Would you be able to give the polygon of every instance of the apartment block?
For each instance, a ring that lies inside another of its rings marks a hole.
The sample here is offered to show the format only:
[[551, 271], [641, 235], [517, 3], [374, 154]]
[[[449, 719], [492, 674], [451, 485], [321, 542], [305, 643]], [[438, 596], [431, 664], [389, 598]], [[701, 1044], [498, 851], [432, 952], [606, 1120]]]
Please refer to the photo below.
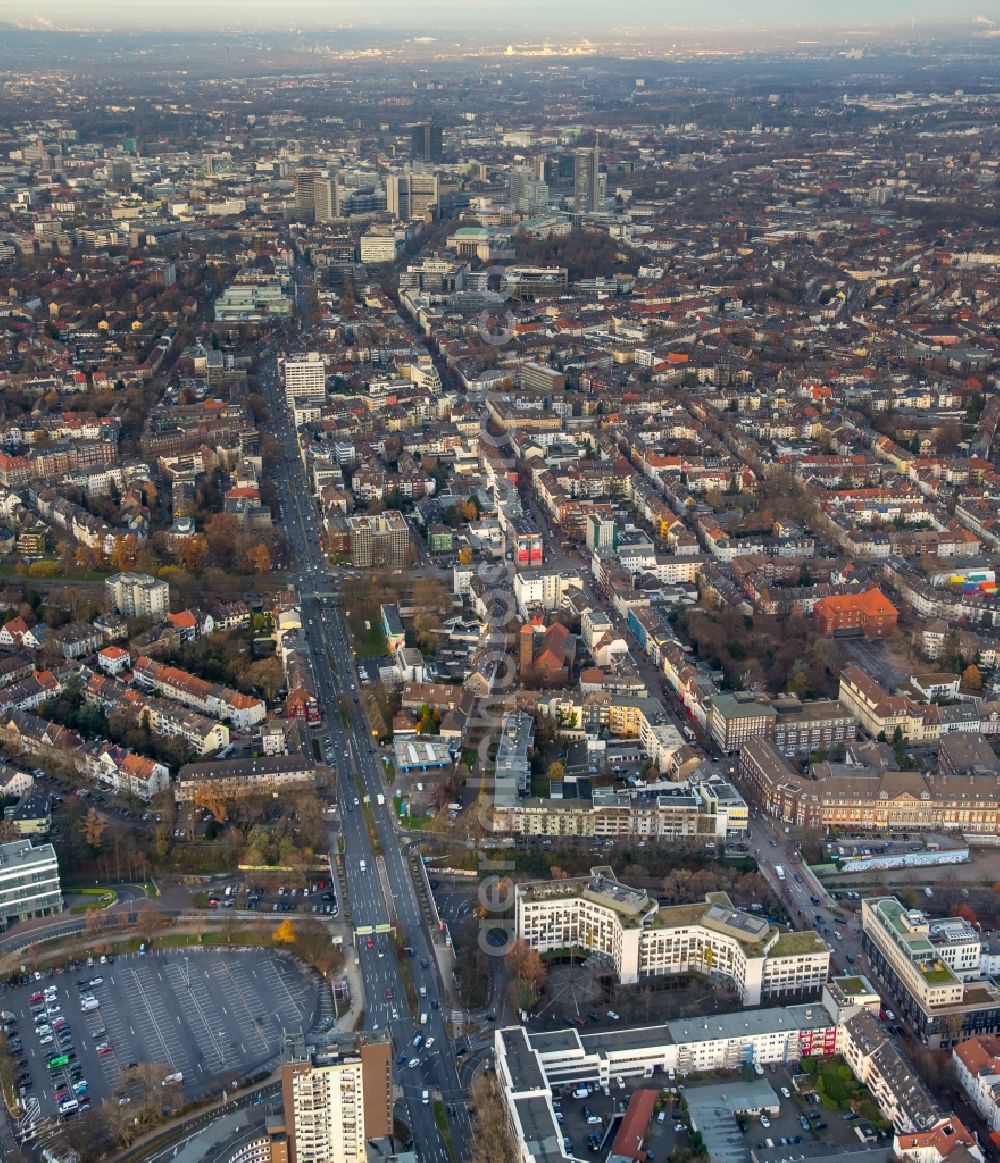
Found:
[[59, 871], [54, 846], [49, 843], [33, 846], [26, 839], [0, 845], [0, 931], [6, 930], [15, 922], [61, 913], [63, 909]]
[[587, 795], [568, 795], [572, 785], [560, 786], [559, 795], [546, 798], [519, 798], [513, 803], [496, 803], [493, 816], [493, 830], [518, 835], [573, 836], [628, 839], [689, 840], [717, 843], [745, 836], [748, 824], [746, 804], [735, 788], [723, 781], [712, 781], [691, 785], [682, 782], [654, 792], [595, 788]]
[[595, 867], [589, 876], [554, 882], [529, 882], [515, 886], [515, 933], [540, 952], [575, 949], [601, 953], [609, 958], [623, 984], [668, 974], [693, 972], [725, 978], [740, 996], [745, 1007], [791, 995], [802, 996], [819, 991], [829, 974], [830, 949], [812, 932], [792, 933], [773, 928], [765, 919], [735, 909], [724, 892], [709, 894], [704, 903], [662, 908], [643, 891], [620, 883], [609, 867]]
[[1000, 1033], [1000, 992], [991, 980], [979, 976], [981, 944], [978, 932], [961, 918], [930, 919], [919, 910], [906, 908], [894, 897], [877, 897], [862, 901], [862, 946], [875, 978], [913, 1034], [934, 1049], [949, 1049], [972, 1035]]
[[859, 667], [849, 666], [841, 671], [838, 696], [840, 702], [855, 715], [866, 732], [874, 738], [881, 734], [891, 741], [897, 729], [912, 742], [934, 742], [940, 737], [940, 719], [928, 708], [923, 708], [910, 697], [903, 695], [890, 696], [878, 683]]
[[407, 563], [411, 549], [410, 531], [403, 516], [394, 510], [371, 516], [361, 515], [350, 517], [352, 562], [356, 567], [367, 568], [378, 566], [399, 568]]
[[281, 1086], [290, 1163], [367, 1163], [366, 1140], [386, 1138], [393, 1133], [392, 1045], [387, 1040], [362, 1044], [342, 1054], [337, 1050], [309, 1052], [299, 1060], [283, 1063], [281, 1070]]
[[159, 619], [165, 618], [169, 613], [169, 586], [167, 582], [149, 575], [127, 572], [113, 575], [105, 579], [105, 592], [110, 610], [128, 617]]
[[283, 367], [286, 404], [292, 409], [301, 403], [323, 403], [326, 399], [326, 376], [323, 358], [317, 353], [310, 353], [304, 357], [286, 360]]
[[993, 1035], [979, 1035], [962, 1041], [953, 1048], [951, 1060], [959, 1083], [974, 1108], [994, 1134], [1000, 1132], [1000, 1037]]
[[176, 802], [193, 802], [200, 791], [207, 791], [223, 799], [254, 795], [267, 795], [314, 786], [322, 770], [309, 757], [290, 755], [274, 755], [186, 764], [180, 768], [174, 790]]
[[636, 1084], [673, 1071], [686, 1075], [714, 1070], [742, 1070], [773, 1063], [792, 1068], [805, 1057], [828, 1057], [837, 1053], [841, 1025], [835, 1013], [819, 1004], [760, 1009], [605, 1032], [568, 1029], [534, 1033], [521, 1026], [497, 1029], [494, 1038], [496, 1070], [507, 1110], [508, 1124], [520, 1163], [545, 1163], [565, 1157], [557, 1146], [562, 1136], [552, 1097], [561, 1088], [572, 1089], [582, 1084], [611, 1087], [619, 1077]]
[[246, 729], [262, 721], [266, 715], [266, 704], [260, 699], [202, 679], [179, 668], [165, 665], [145, 656], [141, 656], [134, 662], [133, 673], [139, 683], [200, 712], [226, 722], [239, 729]]

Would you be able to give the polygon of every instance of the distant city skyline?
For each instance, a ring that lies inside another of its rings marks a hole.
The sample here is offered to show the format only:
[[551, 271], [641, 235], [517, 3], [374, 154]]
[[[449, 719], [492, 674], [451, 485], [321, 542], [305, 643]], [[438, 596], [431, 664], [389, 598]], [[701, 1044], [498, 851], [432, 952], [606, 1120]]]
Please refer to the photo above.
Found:
[[748, 4], [732, 0], [703, 0], [696, 7], [680, 0], [631, 0], [625, 12], [600, 0], [550, 0], [541, 6], [528, 0], [513, 0], [485, 11], [462, 0], [425, 0], [417, 5], [401, 0], [370, 0], [361, 11], [355, 6], [328, 0], [293, 0], [279, 8], [264, 0], [217, 0], [209, 6], [197, 0], [175, 0], [169, 5], [138, 5], [132, 0], [36, 0], [29, 4], [0, 0], [0, 20], [22, 25], [69, 27], [146, 27], [193, 28], [258, 24], [269, 27], [310, 26], [391, 26], [414, 33], [432, 32], [434, 28], [498, 29], [503, 27], [530, 37], [534, 32], [561, 30], [565, 39], [602, 30], [612, 34], [632, 28], [659, 26], [680, 31], [740, 29], [802, 31], [856, 26], [863, 28], [909, 25], [913, 21], [954, 26], [974, 22], [984, 8], [979, 0], [959, 0], [946, 6], [939, 0], [883, 0], [875, 6], [863, 0], [844, 0], [834, 7], [820, 0], [757, 0]]

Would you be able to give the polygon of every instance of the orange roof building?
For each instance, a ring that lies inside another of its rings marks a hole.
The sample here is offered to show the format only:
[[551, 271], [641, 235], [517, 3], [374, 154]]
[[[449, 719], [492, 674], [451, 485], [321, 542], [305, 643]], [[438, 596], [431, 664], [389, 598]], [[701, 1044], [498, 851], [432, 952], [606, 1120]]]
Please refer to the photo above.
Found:
[[894, 1145], [897, 1156], [920, 1163], [939, 1163], [946, 1158], [956, 1163], [969, 1163], [973, 1160], [981, 1161], [983, 1157], [975, 1135], [967, 1129], [959, 1118], [953, 1116], [943, 1120], [927, 1132], [897, 1133]]
[[813, 617], [816, 628], [823, 636], [847, 635], [861, 635], [869, 639], [885, 638], [894, 631], [898, 618], [898, 611], [889, 600], [876, 586], [862, 593], [831, 596], [819, 599], [813, 607]]
[[649, 1157], [642, 1145], [644, 1141], [650, 1125], [658, 1098], [658, 1090], [638, 1090], [632, 1096], [612, 1146], [611, 1154], [615, 1159], [632, 1160], [641, 1163]]

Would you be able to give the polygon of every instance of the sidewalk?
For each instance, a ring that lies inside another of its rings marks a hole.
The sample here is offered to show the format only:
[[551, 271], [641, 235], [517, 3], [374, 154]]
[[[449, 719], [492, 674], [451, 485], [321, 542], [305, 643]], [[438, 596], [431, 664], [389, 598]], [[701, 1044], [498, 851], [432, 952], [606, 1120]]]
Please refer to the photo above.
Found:
[[365, 1007], [365, 993], [360, 967], [355, 964], [355, 956], [353, 948], [345, 943], [344, 949], [345, 963], [342, 970], [343, 976], [347, 978], [350, 990], [350, 1005], [340, 1016], [335, 1023], [338, 1030], [347, 1032], [355, 1030], [360, 1024], [362, 1013]]

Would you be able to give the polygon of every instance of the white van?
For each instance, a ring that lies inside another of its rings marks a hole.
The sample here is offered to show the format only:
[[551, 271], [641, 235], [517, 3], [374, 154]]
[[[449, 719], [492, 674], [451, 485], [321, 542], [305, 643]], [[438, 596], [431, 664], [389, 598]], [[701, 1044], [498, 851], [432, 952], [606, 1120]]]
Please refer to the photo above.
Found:
[[429, 1105], [429, 1092], [426, 1088], [422, 1091], [421, 1100], [423, 1105]]
[[361, 872], [366, 872], [366, 862], [364, 858], [359, 861], [359, 868]]

